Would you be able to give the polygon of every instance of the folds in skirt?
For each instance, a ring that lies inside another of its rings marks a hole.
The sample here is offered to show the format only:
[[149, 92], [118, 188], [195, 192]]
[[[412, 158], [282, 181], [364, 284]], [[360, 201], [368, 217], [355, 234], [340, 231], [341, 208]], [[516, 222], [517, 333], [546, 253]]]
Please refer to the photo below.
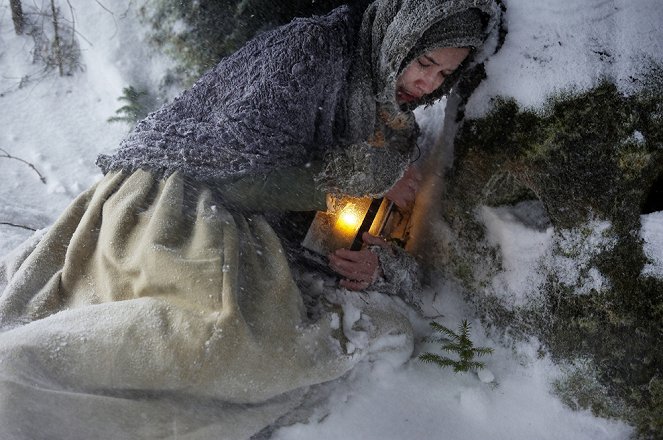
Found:
[[[117, 426], [125, 426], [127, 439], [143, 430], [145, 438], [160, 438], [177, 432], [172, 421], [180, 420], [180, 434], [191, 434], [193, 438], [244, 438], [292, 407], [290, 396], [301, 395], [305, 387], [340, 377], [362, 357], [360, 350], [348, 355], [340, 319], [331, 310], [314, 323], [307, 320], [302, 298], [277, 235], [261, 215], [246, 215], [226, 209], [207, 186], [189, 181], [178, 173], [162, 180], [143, 170], [132, 173], [112, 172], [92, 188], [78, 197], [42, 237], [15, 254], [5, 265], [6, 288], [0, 299], [0, 432], [3, 438], [39, 438], [45, 428], [44, 438], [85, 438], [91, 428], [103, 439], [103, 426], [109, 430], [109, 438], [123, 438]], [[402, 335], [401, 350], [412, 350], [412, 334], [406, 319], [392, 311], [375, 309], [369, 334]], [[100, 418], [96, 423], [79, 417], [86, 414]]]

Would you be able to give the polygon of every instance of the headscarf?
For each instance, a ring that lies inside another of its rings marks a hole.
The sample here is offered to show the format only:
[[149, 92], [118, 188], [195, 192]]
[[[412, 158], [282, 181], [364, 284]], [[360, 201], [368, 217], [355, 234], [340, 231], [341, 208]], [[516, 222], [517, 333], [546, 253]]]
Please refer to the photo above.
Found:
[[[370, 5], [364, 13], [359, 35], [355, 63], [351, 72], [346, 112], [348, 141], [355, 142], [374, 137], [376, 131], [385, 130], [380, 124], [387, 124], [386, 130], [394, 135], [393, 130], [416, 130], [416, 125], [410, 111], [404, 113], [396, 101], [396, 82], [405, 64], [429, 50], [441, 47], [465, 47], [476, 48], [481, 46], [497, 22], [499, 9], [494, 0], [377, 0]], [[433, 94], [427, 98], [438, 98], [449, 91], [455, 78], [450, 78]], [[411, 141], [411, 135], [394, 136], [397, 141]], [[410, 146], [392, 145], [403, 152]], [[372, 125], [366, 121], [376, 121]]]

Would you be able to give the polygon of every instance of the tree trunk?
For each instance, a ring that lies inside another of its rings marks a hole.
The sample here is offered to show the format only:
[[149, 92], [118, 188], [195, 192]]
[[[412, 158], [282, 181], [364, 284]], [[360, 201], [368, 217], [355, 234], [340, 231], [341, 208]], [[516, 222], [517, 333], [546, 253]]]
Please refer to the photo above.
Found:
[[10, 0], [10, 4], [15, 31], [17, 35], [23, 34], [24, 18], [22, 8], [20, 0]]
[[54, 0], [51, 0], [52, 19], [54, 30], [54, 38], [53, 42], [56, 61], [58, 66], [59, 74], [60, 76], [64, 76], [63, 64], [61, 43], [59, 33], [58, 19], [57, 14], [57, 10], [54, 3]]

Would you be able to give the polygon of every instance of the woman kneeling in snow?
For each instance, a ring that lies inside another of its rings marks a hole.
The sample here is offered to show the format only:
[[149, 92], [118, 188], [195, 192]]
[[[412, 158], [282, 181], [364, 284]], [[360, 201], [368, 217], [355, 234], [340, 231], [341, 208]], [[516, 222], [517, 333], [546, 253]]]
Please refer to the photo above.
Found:
[[[48, 438], [75, 438], [85, 424], [83, 415], [121, 419], [125, 430], [140, 429], [139, 415], [148, 413], [156, 436], [160, 420], [169, 427], [175, 412], [182, 425], [205, 426], [199, 411], [186, 417], [174, 395], [236, 403], [257, 403], [341, 376], [357, 362], [361, 353], [348, 354], [335, 339], [331, 311], [314, 322], [307, 321], [301, 293], [293, 278], [280, 235], [262, 213], [325, 210], [327, 194], [377, 197], [384, 195], [402, 206], [413, 202], [416, 180], [409, 168], [418, 132], [412, 111], [416, 106], [434, 101], [450, 89], [472, 51], [482, 44], [496, 13], [492, 0], [377, 0], [357, 19], [349, 6], [338, 8], [322, 18], [300, 19], [258, 37], [218, 65], [172, 103], [143, 119], [122, 143], [118, 153], [97, 159], [106, 177], [78, 197], [41, 239], [7, 264], [7, 285], [0, 299], [0, 386], [3, 398], [0, 431], [29, 439], [29, 427], [76, 415], [77, 422], [50, 428]], [[340, 250], [330, 257], [330, 267], [342, 277], [341, 285], [354, 290], [367, 289], [380, 273], [381, 288], [394, 293], [413, 290], [416, 276], [394, 276], [393, 267], [414, 267], [406, 253], [392, 249], [380, 238], [365, 236], [368, 248], [358, 251]], [[385, 311], [371, 321], [371, 334], [401, 334], [405, 350], [411, 350], [411, 333], [405, 319]], [[19, 409], [32, 404], [39, 408], [23, 426]], [[236, 438], [228, 429], [242, 423], [220, 423], [224, 437]], [[228, 410], [223, 417], [242, 417]], [[280, 407], [259, 424], [285, 409]]]

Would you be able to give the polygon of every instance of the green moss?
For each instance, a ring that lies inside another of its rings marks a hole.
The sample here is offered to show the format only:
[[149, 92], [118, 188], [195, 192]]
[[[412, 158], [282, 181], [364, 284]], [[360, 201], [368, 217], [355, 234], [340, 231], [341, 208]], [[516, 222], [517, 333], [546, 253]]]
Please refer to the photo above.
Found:
[[[530, 198], [532, 194], [545, 201], [551, 217], [557, 227], [572, 228], [582, 223], [592, 211], [597, 217], [619, 219], [619, 224], [628, 230], [637, 225], [640, 205], [643, 200], [642, 188], [650, 185], [663, 168], [663, 155], [660, 148], [661, 127], [651, 120], [660, 116], [661, 105], [654, 100], [651, 93], [628, 97], [622, 96], [611, 83], [605, 82], [591, 91], [576, 95], [562, 95], [550, 100], [545, 109], [538, 113], [520, 109], [514, 101], [498, 100], [493, 110], [483, 119], [466, 123], [460, 132], [456, 143], [460, 167], [468, 162], [474, 171], [481, 170], [474, 185], [484, 188], [496, 174], [508, 172], [528, 189], [521, 196]], [[642, 140], [635, 143], [633, 133], [640, 133]], [[462, 168], [457, 174], [463, 175]]]
[[574, 410], [591, 409], [593, 413], [608, 418], [616, 418], [629, 410], [624, 407], [623, 403], [610, 394], [610, 390], [597, 379], [591, 361], [580, 359], [575, 361], [573, 365], [569, 365], [564, 368], [565, 375], [561, 378], [553, 382], [553, 387], [555, 391], [565, 404]]
[[[663, 176], [663, 75], [654, 67], [649, 80], [639, 93], [625, 97], [608, 81], [585, 93], [569, 92], [551, 98], [543, 110], [536, 112], [520, 108], [513, 100], [497, 100], [493, 109], [484, 118], [465, 122], [458, 134], [455, 145], [457, 158], [443, 203], [449, 207], [444, 217], [458, 237], [449, 259], [464, 261], [463, 277], [479, 314], [495, 326], [512, 334], [537, 335], [552, 356], [562, 362], [586, 361], [585, 373], [591, 371], [591, 376], [572, 373], [558, 383], [558, 390], [573, 408], [588, 408], [603, 416], [618, 416], [636, 425], [641, 438], [663, 438], [662, 413], [663, 344], [659, 342], [663, 331], [663, 280], [641, 276], [646, 261], [639, 233], [641, 211], [654, 183]], [[581, 290], [581, 285], [567, 285], [553, 273], [549, 274], [539, 303], [517, 308], [507, 306], [485, 287], [477, 273], [488, 274], [484, 281], [499, 269], [499, 259], [491, 255], [474, 214], [478, 205], [497, 205], [538, 198], [544, 205], [558, 237], [564, 237], [564, 231], [572, 231], [576, 239], [558, 245], [555, 254], [579, 262], [579, 280], [585, 279], [592, 267], [606, 279], [601, 290]], [[589, 223], [593, 218], [608, 221], [612, 225], [598, 236], [610, 244], [586, 252], [587, 243], [594, 243], [597, 237]]]
[[663, 431], [663, 380], [657, 377], [651, 380], [646, 392], [651, 403], [650, 405], [652, 410], [645, 409], [645, 408], [638, 410], [635, 416], [639, 426], [648, 433], [649, 438], [661, 438], [660, 435]]

